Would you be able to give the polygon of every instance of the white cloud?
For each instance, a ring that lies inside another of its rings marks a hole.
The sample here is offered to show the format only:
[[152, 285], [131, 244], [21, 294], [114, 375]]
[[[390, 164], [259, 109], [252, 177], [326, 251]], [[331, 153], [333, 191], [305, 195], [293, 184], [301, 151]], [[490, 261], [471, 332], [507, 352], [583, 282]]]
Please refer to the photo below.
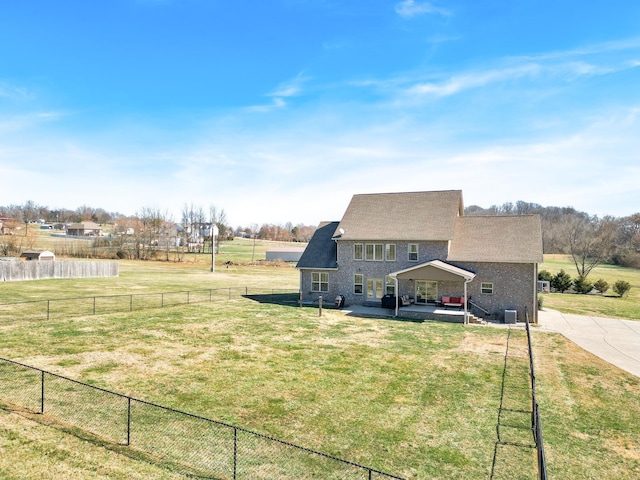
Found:
[[483, 86], [492, 83], [529, 76], [533, 76], [539, 74], [541, 70], [540, 65], [530, 64], [525, 64], [519, 66], [500, 69], [470, 72], [455, 76], [444, 82], [438, 83], [423, 83], [415, 85], [408, 90], [409, 94], [414, 94], [440, 96], [449, 96], [460, 92], [466, 90]]
[[16, 86], [8, 82], [0, 80], [0, 97], [7, 98], [11, 100], [20, 100], [31, 99], [35, 96], [26, 88]]
[[449, 16], [451, 13], [447, 10], [433, 5], [429, 2], [417, 2], [414, 0], [404, 0], [397, 4], [395, 10], [399, 15], [405, 18], [409, 18], [425, 14], [437, 14], [445, 16]]
[[289, 97], [301, 95], [303, 84], [310, 80], [310, 77], [306, 76], [304, 72], [301, 72], [292, 79], [282, 83], [272, 92], [267, 95], [277, 97]]

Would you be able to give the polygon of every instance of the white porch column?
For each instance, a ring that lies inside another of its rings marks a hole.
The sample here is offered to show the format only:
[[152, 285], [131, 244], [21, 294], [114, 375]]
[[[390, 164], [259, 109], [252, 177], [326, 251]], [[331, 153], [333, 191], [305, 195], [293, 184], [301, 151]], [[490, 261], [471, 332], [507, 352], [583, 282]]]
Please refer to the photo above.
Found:
[[467, 284], [472, 280], [465, 280], [464, 285], [464, 325], [468, 324], [468, 307], [467, 288]]
[[398, 295], [399, 291], [398, 290], [398, 280], [396, 276], [390, 275], [394, 279], [395, 287], [395, 315], [397, 318], [399, 309], [398, 300], [399, 296]]

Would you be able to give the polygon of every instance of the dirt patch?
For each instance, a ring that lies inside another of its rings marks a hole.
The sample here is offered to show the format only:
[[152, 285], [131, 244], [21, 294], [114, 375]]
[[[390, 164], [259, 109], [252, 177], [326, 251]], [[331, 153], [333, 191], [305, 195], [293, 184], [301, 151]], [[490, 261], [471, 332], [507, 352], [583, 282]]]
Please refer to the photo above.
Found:
[[484, 355], [504, 355], [506, 348], [506, 340], [493, 338], [489, 340], [467, 333], [460, 343], [457, 350], [459, 351], [468, 352]]
[[632, 460], [639, 462], [640, 460], [640, 450], [638, 449], [638, 445], [633, 444], [627, 439], [617, 439], [613, 438], [606, 442], [607, 446], [618, 455], [627, 459]]

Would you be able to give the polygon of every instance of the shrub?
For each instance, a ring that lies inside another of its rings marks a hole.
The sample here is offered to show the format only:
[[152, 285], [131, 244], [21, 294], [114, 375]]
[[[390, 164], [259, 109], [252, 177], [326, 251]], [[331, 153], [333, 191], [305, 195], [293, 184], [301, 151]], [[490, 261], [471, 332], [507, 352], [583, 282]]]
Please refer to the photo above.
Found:
[[600, 294], [604, 294], [609, 288], [609, 283], [602, 279], [598, 279], [593, 285], [593, 286]]
[[617, 280], [613, 286], [613, 291], [620, 297], [622, 297], [630, 290], [631, 286], [629, 282], [622, 280]]
[[538, 309], [542, 309], [543, 308], [544, 298], [542, 295], [538, 294], [537, 299]]
[[556, 275], [552, 277], [551, 281], [551, 285], [557, 292], [563, 293], [569, 289], [572, 285], [572, 280], [569, 274], [567, 274], [562, 268]]
[[583, 294], [587, 294], [591, 292], [593, 288], [593, 284], [587, 280], [587, 278], [581, 275], [574, 280], [573, 283], [574, 290], [578, 293]]
[[549, 271], [545, 270], [542, 270], [538, 272], [538, 280], [541, 281], [547, 281], [551, 282], [553, 276]]

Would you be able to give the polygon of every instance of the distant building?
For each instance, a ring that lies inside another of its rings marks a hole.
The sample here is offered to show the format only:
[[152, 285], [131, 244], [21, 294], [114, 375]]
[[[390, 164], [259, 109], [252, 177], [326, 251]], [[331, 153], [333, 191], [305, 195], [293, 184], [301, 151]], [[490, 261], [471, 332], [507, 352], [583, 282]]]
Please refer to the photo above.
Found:
[[94, 222], [81, 222], [79, 223], [73, 223], [67, 227], [67, 236], [97, 236], [101, 235], [102, 227]]
[[289, 262], [298, 262], [300, 259], [305, 249], [301, 247], [275, 247], [266, 251], [266, 261], [274, 261], [279, 260]]
[[29, 261], [35, 260], [40, 261], [55, 261], [55, 254], [49, 251], [24, 251], [19, 257]]
[[5, 235], [9, 235], [13, 234], [13, 228], [9, 225], [15, 222], [11, 218], [5, 217], [0, 217], [0, 234]]

